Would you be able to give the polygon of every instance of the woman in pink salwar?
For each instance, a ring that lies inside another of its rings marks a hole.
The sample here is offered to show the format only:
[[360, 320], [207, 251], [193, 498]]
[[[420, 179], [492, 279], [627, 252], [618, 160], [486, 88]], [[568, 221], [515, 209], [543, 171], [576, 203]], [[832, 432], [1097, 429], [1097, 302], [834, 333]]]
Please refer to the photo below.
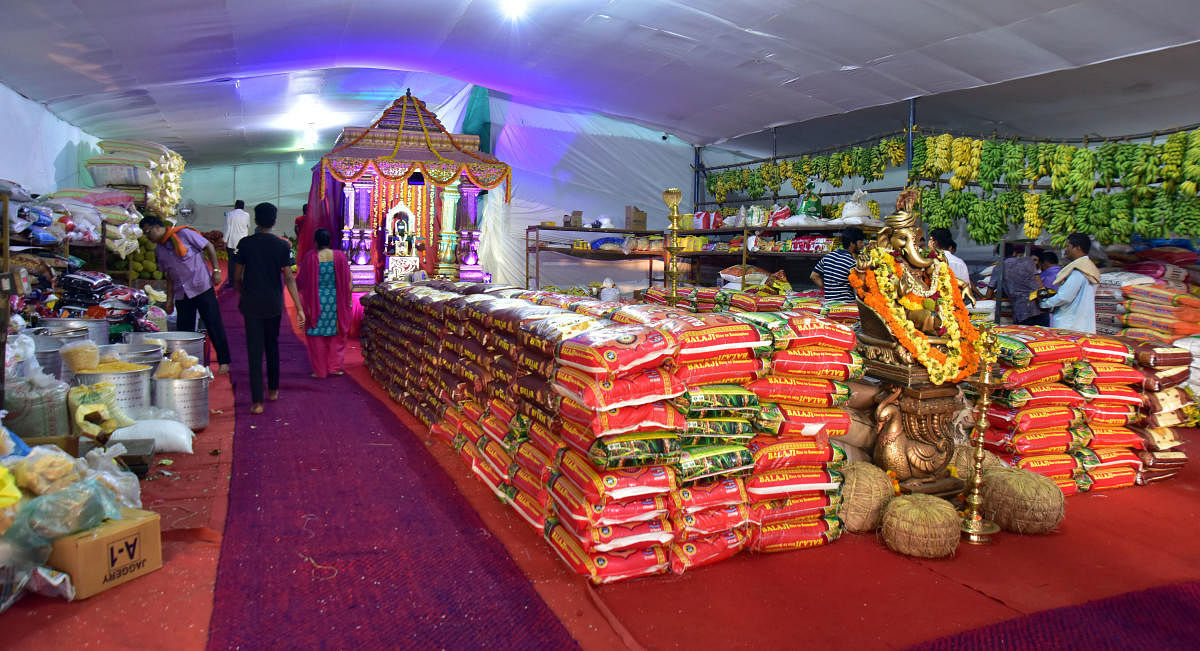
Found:
[[323, 378], [333, 375], [344, 375], [343, 364], [346, 341], [353, 318], [351, 303], [351, 280], [348, 260], [342, 252], [331, 249], [331, 233], [325, 229], [317, 229], [314, 238], [316, 248], [307, 252], [299, 268], [299, 287], [302, 305], [311, 325], [306, 331], [306, 342], [314, 378]]

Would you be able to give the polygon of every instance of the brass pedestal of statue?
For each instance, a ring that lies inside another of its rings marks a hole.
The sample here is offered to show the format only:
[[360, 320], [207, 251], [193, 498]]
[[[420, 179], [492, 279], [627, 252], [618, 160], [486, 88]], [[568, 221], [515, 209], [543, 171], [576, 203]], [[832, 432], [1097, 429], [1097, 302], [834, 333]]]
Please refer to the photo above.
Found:
[[953, 420], [959, 409], [957, 383], [976, 371], [978, 334], [969, 321], [960, 288], [941, 253], [921, 249], [922, 233], [916, 216], [902, 210], [885, 218], [887, 226], [862, 249], [850, 278], [859, 299], [860, 328], [857, 350], [863, 356], [867, 376], [881, 381], [883, 391], [876, 408], [877, 437], [872, 461], [893, 474], [904, 491], [944, 496], [958, 494], [964, 482], [950, 476], [947, 467], [954, 453]]

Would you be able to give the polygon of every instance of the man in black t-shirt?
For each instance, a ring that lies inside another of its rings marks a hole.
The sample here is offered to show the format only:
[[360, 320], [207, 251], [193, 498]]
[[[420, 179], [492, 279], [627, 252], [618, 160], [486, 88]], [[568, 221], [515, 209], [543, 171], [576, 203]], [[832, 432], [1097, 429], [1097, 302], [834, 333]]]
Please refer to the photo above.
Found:
[[278, 398], [280, 366], [278, 340], [283, 308], [282, 288], [285, 284], [297, 309], [298, 323], [303, 326], [305, 318], [291, 269], [295, 262], [288, 241], [271, 233], [277, 217], [277, 209], [272, 203], [261, 203], [254, 207], [256, 231], [239, 242], [236, 257], [235, 287], [239, 296], [239, 310], [243, 315], [245, 324], [252, 398], [251, 414], [263, 414], [263, 384], [262, 363], [264, 351], [267, 359], [267, 397], [272, 401]]

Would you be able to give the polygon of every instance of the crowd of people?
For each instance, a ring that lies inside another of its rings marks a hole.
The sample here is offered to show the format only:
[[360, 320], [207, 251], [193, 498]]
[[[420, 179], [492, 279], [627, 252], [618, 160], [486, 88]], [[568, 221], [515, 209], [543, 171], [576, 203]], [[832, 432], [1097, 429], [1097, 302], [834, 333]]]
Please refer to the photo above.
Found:
[[[1064, 267], [1055, 251], [1028, 245], [1005, 245], [1001, 260], [990, 275], [983, 299], [1007, 299], [1011, 305], [1014, 322], [1021, 325], [1044, 326], [1094, 333], [1096, 328], [1094, 303], [1100, 276], [1099, 269], [1089, 256], [1092, 244], [1088, 236], [1080, 232], [1069, 235], [1063, 253], [1068, 262]], [[854, 301], [856, 296], [847, 279], [865, 242], [864, 232], [858, 227], [848, 227], [840, 233], [840, 246], [822, 257], [809, 277], [822, 292], [823, 303]], [[974, 292], [967, 264], [956, 255], [957, 245], [949, 229], [930, 230], [928, 244], [931, 249], [941, 252], [955, 277], [967, 285], [969, 294]]]
[[[283, 290], [287, 290], [296, 308], [297, 324], [305, 328], [305, 337], [314, 379], [342, 375], [345, 346], [352, 320], [350, 271], [346, 255], [331, 248], [332, 236], [328, 230], [317, 228], [312, 243], [298, 249], [305, 252], [295, 275], [292, 271], [298, 264], [290, 240], [273, 233], [279, 213], [275, 204], [261, 203], [254, 207], [254, 232], [249, 231], [250, 218], [241, 199], [227, 213], [224, 233], [232, 282], [225, 285], [235, 291], [245, 327], [252, 414], [263, 414], [265, 401], [278, 400], [280, 383], [279, 331], [284, 311]], [[171, 225], [151, 215], [140, 222], [143, 233], [155, 243], [160, 264], [166, 279], [166, 312], [176, 314], [176, 330], [196, 331], [199, 316], [216, 352], [219, 373], [228, 373], [231, 355], [218, 300], [224, 281], [216, 248], [194, 228], [184, 225]], [[264, 358], [266, 362], [265, 390], [263, 368]]]

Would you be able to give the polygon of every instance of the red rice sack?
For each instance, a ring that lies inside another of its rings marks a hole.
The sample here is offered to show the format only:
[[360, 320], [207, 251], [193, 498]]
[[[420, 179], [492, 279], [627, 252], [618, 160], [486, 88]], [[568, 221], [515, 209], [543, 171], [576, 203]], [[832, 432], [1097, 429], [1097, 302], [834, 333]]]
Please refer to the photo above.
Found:
[[1066, 477], [1051, 478], [1059, 488], [1063, 492], [1064, 496], [1070, 496], [1078, 494], [1080, 491], [1079, 486], [1075, 479]]
[[755, 421], [756, 427], [768, 434], [778, 436], [802, 436], [822, 438], [835, 438], [845, 436], [849, 433], [852, 420], [850, 414], [843, 410], [836, 409], [808, 408], [794, 405], [770, 403], [762, 407]]
[[633, 522], [638, 522], [666, 517], [668, 513], [668, 496], [660, 495], [647, 496], [626, 500], [609, 500], [603, 503], [590, 502], [569, 479], [560, 475], [554, 475], [548, 484], [547, 490], [557, 513], [561, 519], [573, 521], [572, 529], [584, 529]]
[[759, 403], [757, 396], [745, 388], [734, 385], [711, 385], [702, 387], [690, 388], [671, 402], [686, 418], [705, 418], [726, 415], [752, 414], [758, 411]]
[[672, 543], [669, 547], [671, 571], [675, 574], [682, 574], [687, 570], [712, 564], [732, 557], [745, 548], [749, 541], [749, 536], [743, 530], [732, 530], [681, 542]]
[[752, 532], [751, 550], [758, 552], [778, 552], [817, 547], [836, 540], [842, 533], [841, 521], [835, 517], [810, 517], [773, 523], [759, 527]]
[[521, 345], [531, 348], [547, 356], [554, 356], [561, 341], [589, 331], [613, 325], [612, 321], [607, 321], [571, 312], [565, 312], [522, 324], [517, 337]]
[[584, 495], [590, 501], [599, 503], [605, 500], [623, 500], [635, 497], [667, 493], [676, 488], [675, 474], [669, 466], [655, 466], [599, 471], [585, 458], [576, 452], [568, 450], [563, 456], [560, 462], [560, 472], [581, 489]]
[[544, 487], [549, 479], [552, 472], [552, 457], [548, 456], [532, 441], [520, 444], [512, 455], [514, 464], [534, 477], [537, 484]]
[[673, 335], [640, 325], [622, 325], [596, 329], [565, 340], [560, 344], [556, 359], [558, 364], [576, 369], [597, 378], [617, 377], [660, 366], [675, 355], [679, 348], [679, 343]]
[[509, 469], [513, 462], [510, 454], [498, 443], [484, 436], [476, 445], [480, 458], [490, 465], [492, 469], [506, 480], [508, 479]]
[[1000, 366], [993, 374], [993, 380], [1000, 383], [1006, 388], [1012, 388], [1058, 382], [1063, 379], [1063, 362], [1050, 362], [1017, 367]]
[[503, 501], [508, 501], [515, 491], [506, 481], [507, 477], [503, 473], [497, 472], [491, 464], [477, 457], [472, 467], [473, 473], [491, 490], [493, 494]]
[[695, 483], [690, 486], [681, 487], [674, 497], [676, 510], [686, 513], [694, 513], [708, 509], [729, 505], [741, 504], [747, 502], [748, 498], [743, 479], [735, 477], [725, 477], [712, 481]]
[[456, 435], [456, 431], [443, 421], [430, 426], [430, 433], [431, 437], [442, 440], [448, 444]]
[[1051, 453], [1066, 453], [1073, 442], [1073, 437], [1066, 429], [1058, 428], [1051, 429], [1017, 432], [1001, 431], [990, 429], [985, 432], [984, 441], [987, 449], [1004, 454], [1014, 454], [1027, 455]]
[[[1004, 407], [1015, 408], [1054, 406], [1081, 407], [1085, 405], [1086, 399], [1075, 390], [1060, 383], [1049, 383], [1029, 386], [998, 390], [991, 393], [991, 398], [995, 403]], [[978, 394], [972, 386], [966, 391], [970, 397]]]
[[856, 352], [824, 347], [798, 348], [776, 352], [773, 357], [771, 366], [773, 374], [790, 376], [794, 375], [843, 381], [858, 379], [863, 376], [864, 368], [863, 358]]
[[530, 423], [527, 429], [529, 440], [540, 452], [550, 460], [556, 460], [562, 451], [566, 449], [565, 443], [548, 428], [539, 423]]
[[602, 411], [670, 399], [682, 394], [686, 387], [671, 373], [664, 369], [653, 368], [617, 379], [597, 379], [572, 368], [563, 368], [556, 371], [554, 388], [558, 393], [595, 411]]
[[743, 526], [749, 522], [749, 508], [744, 504], [729, 504], [691, 513], [677, 513], [672, 516], [672, 523], [681, 540], [687, 540], [702, 536], [713, 535], [728, 530]]
[[1137, 482], [1138, 471], [1132, 467], [1118, 466], [1119, 467], [1100, 468], [1092, 470], [1087, 473], [1091, 481], [1090, 491], [1098, 491], [1135, 486]]
[[837, 407], [846, 404], [850, 396], [850, 388], [844, 383], [834, 380], [788, 376], [767, 376], [748, 385], [747, 388], [757, 396], [760, 403], [772, 403], [821, 408]]
[[1083, 350], [1085, 359], [1092, 362], [1110, 362], [1120, 364], [1130, 364], [1133, 360], [1133, 351], [1128, 344], [1114, 337], [1099, 335], [1088, 335], [1080, 338], [1079, 342]]
[[550, 498], [546, 485], [543, 481], [539, 481], [537, 475], [521, 467], [514, 461], [508, 472], [509, 483], [515, 488], [529, 498], [535, 500], [544, 507], [549, 504]]
[[827, 440], [823, 441], [807, 437], [795, 437], [779, 438], [768, 436], [758, 436], [751, 440], [748, 447], [754, 459], [755, 472], [763, 472], [777, 469], [803, 467], [838, 468], [845, 460], [845, 453], [840, 446]]
[[1081, 469], [1079, 461], [1075, 456], [1065, 453], [1039, 454], [1003, 456], [1000, 458], [1010, 465], [1028, 470], [1051, 478], [1069, 476]]
[[993, 428], [1024, 431], [1055, 429], [1064, 429], [1078, 417], [1078, 412], [1068, 407], [1056, 406], [1010, 409], [992, 405], [988, 407], [987, 417]]
[[682, 430], [687, 422], [685, 416], [665, 402], [657, 402], [601, 411], [595, 411], [569, 398], [564, 398], [559, 410], [563, 420], [572, 422], [583, 427], [598, 437], [637, 432], [661, 430]]
[[685, 430], [679, 433], [680, 440], [685, 445], [717, 445], [726, 444], [745, 445], [756, 434], [751, 422], [745, 418], [722, 417], [708, 419], [693, 419], [687, 421]]
[[789, 468], [753, 474], [746, 482], [746, 489], [752, 501], [763, 501], [779, 499], [798, 494], [814, 491], [837, 491], [840, 487], [842, 478], [839, 472], [826, 469], [803, 467], [805, 468]]
[[842, 505], [842, 496], [836, 492], [815, 491], [798, 494], [782, 499], [756, 502], [750, 505], [750, 521], [757, 525], [767, 525], [793, 519], [829, 516], [837, 516]]
[[576, 538], [584, 550], [590, 552], [611, 552], [624, 549], [663, 545], [675, 540], [675, 532], [670, 520], [661, 517], [642, 521], [575, 529], [576, 522], [568, 517], [560, 521]]
[[510, 453], [514, 452], [519, 445], [528, 440], [528, 433], [515, 432], [505, 423], [495, 416], [489, 415], [482, 419], [480, 427], [486, 435]]
[[481, 440], [489, 440], [481, 427], [477, 423], [469, 421], [464, 421], [460, 426], [459, 433], [467, 438], [473, 444], [478, 445]]
[[1091, 426], [1090, 429], [1092, 436], [1089, 446], [1093, 449], [1110, 448], [1141, 449], [1145, 446], [1140, 435], [1128, 427], [1117, 427]]
[[[1142, 393], [1124, 385], [1107, 385], [1094, 387], [1095, 395], [1089, 395], [1092, 404], [1121, 405], [1129, 405], [1140, 408], [1144, 402], [1144, 397]], [[1082, 394], [1086, 389], [1081, 389]]]
[[551, 315], [567, 314], [567, 311], [555, 307], [538, 305], [522, 301], [520, 305], [505, 306], [490, 310], [482, 324], [494, 330], [517, 338], [522, 326], [534, 321], [539, 320]]
[[999, 357], [1004, 364], [1014, 367], [1022, 367], [1031, 365], [1080, 359], [1082, 355], [1082, 349], [1076, 342], [1057, 336], [1053, 330], [1027, 326], [1000, 326], [995, 328]]
[[789, 342], [789, 348], [807, 348], [817, 346], [829, 347], [842, 350], [852, 350], [856, 344], [856, 338], [852, 329], [848, 326], [822, 318], [798, 313], [789, 318], [789, 324], [795, 334]]
[[1094, 383], [1100, 385], [1123, 384], [1140, 385], [1143, 379], [1142, 372], [1128, 365], [1108, 362], [1091, 362], [1090, 365], [1095, 374]]
[[547, 515], [547, 505], [537, 497], [528, 494], [519, 489], [511, 498], [509, 503], [519, 516], [534, 528], [540, 534], [544, 533]]
[[1190, 377], [1190, 369], [1186, 366], [1145, 369], [1141, 369], [1143, 376], [1141, 384], [1146, 391], [1157, 392], [1182, 384], [1188, 381]]
[[675, 468], [677, 481], [681, 486], [710, 481], [725, 477], [741, 477], [749, 474], [754, 468], [753, 458], [747, 447], [734, 445], [714, 445], [683, 448]]
[[1137, 420], [1139, 412], [1137, 406], [1133, 405], [1116, 403], [1090, 403], [1082, 406], [1083, 419], [1091, 426], [1125, 426]]
[[678, 364], [686, 364], [722, 356], [736, 352], [770, 350], [771, 340], [763, 337], [755, 327], [738, 321], [726, 314], [712, 313], [681, 316], [661, 321], [655, 324], [657, 330], [675, 338], [680, 344], [675, 359]]
[[572, 570], [581, 575], [586, 576], [595, 584], [602, 584], [636, 577], [653, 575], [665, 572], [668, 566], [668, 555], [661, 545], [627, 551], [608, 553], [597, 552], [589, 554], [584, 551], [576, 538], [564, 526], [556, 525], [545, 535], [550, 545], [559, 556]]
[[680, 382], [690, 387], [718, 384], [731, 384], [744, 385], [765, 375], [768, 368], [768, 361], [757, 358], [748, 353], [679, 365], [674, 374]]
[[672, 464], [679, 461], [682, 450], [678, 436], [673, 432], [649, 432], [625, 434], [599, 439], [592, 439], [570, 435], [570, 430], [564, 429], [563, 439], [566, 444], [580, 454], [585, 456], [598, 468], [610, 469], [658, 464]]

